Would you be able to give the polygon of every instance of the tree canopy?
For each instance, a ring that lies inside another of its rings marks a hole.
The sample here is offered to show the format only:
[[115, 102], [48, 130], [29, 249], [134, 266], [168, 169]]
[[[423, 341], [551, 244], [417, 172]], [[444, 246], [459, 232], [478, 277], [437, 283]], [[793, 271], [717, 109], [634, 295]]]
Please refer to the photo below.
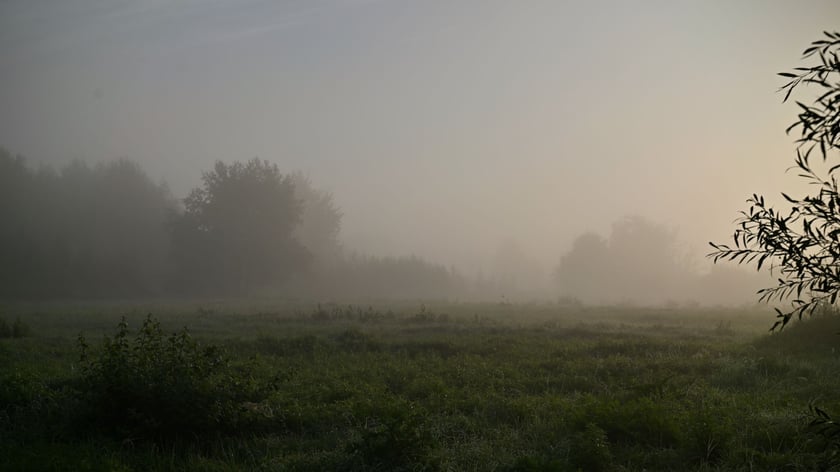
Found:
[[174, 223], [173, 235], [181, 284], [188, 290], [243, 294], [255, 289], [281, 281], [306, 265], [310, 253], [292, 236], [303, 212], [301, 201], [295, 198], [294, 186], [290, 177], [282, 175], [276, 165], [255, 158], [246, 163], [236, 162], [232, 164], [217, 162], [213, 170], [204, 174], [202, 186], [192, 190], [184, 202], [184, 211]]

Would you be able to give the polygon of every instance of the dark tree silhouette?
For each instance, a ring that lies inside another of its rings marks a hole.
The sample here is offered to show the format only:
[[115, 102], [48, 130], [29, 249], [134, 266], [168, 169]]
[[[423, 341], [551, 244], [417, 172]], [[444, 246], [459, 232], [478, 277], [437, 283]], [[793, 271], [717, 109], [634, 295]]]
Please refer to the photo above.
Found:
[[[758, 291], [759, 299], [766, 302], [791, 300], [793, 306], [786, 310], [776, 308], [778, 319], [772, 328], [783, 327], [794, 317], [801, 319], [804, 314], [811, 314], [819, 305], [835, 303], [840, 289], [840, 195], [837, 178], [840, 165], [829, 161], [837, 158], [840, 147], [840, 33], [824, 32], [824, 38], [813, 42], [803, 53], [804, 59], [817, 59], [815, 63], [778, 74], [790, 80], [781, 88], [786, 102], [794, 90], [801, 86], [816, 87], [816, 99], [810, 104], [796, 102], [800, 109], [797, 120], [787, 129], [788, 133], [798, 130], [797, 151], [794, 168], [802, 179], [813, 185], [814, 193], [800, 197], [782, 194], [792, 207], [787, 211], [778, 210], [769, 205], [763, 196], [754, 194], [748, 201], [749, 209], [741, 213], [733, 238], [733, 245], [710, 242], [714, 250], [709, 256], [716, 262], [727, 260], [743, 264], [755, 264], [758, 269], [768, 265], [778, 277], [778, 284]], [[822, 159], [821, 163], [811, 161], [815, 153]], [[826, 170], [817, 168], [824, 163]]]
[[230, 165], [217, 161], [213, 170], [203, 175], [203, 185], [193, 190], [184, 201], [184, 213], [176, 218], [173, 225], [173, 240], [181, 287], [188, 290], [225, 294], [244, 294], [255, 289], [272, 286], [304, 267], [309, 259], [308, 252], [293, 238], [293, 232], [301, 220], [302, 209], [300, 201], [295, 198], [293, 181], [287, 176], [281, 175], [276, 165], [255, 158], [245, 163], [236, 162]]

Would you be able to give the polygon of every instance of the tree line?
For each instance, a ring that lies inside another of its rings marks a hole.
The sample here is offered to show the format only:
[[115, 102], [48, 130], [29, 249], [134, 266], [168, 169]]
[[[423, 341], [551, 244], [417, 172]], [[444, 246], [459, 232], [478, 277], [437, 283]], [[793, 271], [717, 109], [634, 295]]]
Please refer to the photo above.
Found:
[[[500, 247], [493, 275], [468, 278], [451, 268], [429, 262], [417, 256], [381, 257], [348, 252], [339, 241], [343, 214], [330, 193], [319, 189], [302, 172], [283, 174], [276, 165], [260, 159], [231, 163], [217, 162], [183, 200], [175, 198], [165, 183], [155, 183], [136, 162], [121, 160], [91, 165], [78, 161], [57, 169], [45, 166], [34, 168], [22, 157], [0, 148], [0, 299], [22, 299], [279, 296], [312, 299], [448, 299], [505, 300], [527, 297], [551, 298], [556, 292], [539, 290], [541, 274], [514, 241]], [[677, 242], [676, 232], [636, 216], [615, 223], [609, 238], [587, 232], [576, 239], [555, 270], [556, 289], [561, 298], [590, 303], [655, 303], [694, 300], [704, 303], [738, 303], [766, 282], [735, 270], [716, 266], [710, 274], [699, 275]]]
[[770, 278], [767, 272], [749, 272], [716, 265], [706, 272], [700, 271], [691, 255], [691, 251], [680, 243], [675, 230], [638, 216], [630, 216], [613, 223], [609, 236], [605, 237], [593, 232], [584, 233], [575, 239], [570, 250], [562, 256], [554, 274], [562, 297], [587, 303], [610, 304], [666, 304], [681, 303], [724, 304], [745, 304]]
[[331, 194], [318, 189], [301, 173], [282, 174], [276, 165], [260, 159], [228, 164], [220, 161], [202, 175], [201, 185], [193, 189], [183, 201], [175, 198], [165, 183], [155, 183], [136, 162], [122, 160], [92, 165], [77, 161], [62, 168], [30, 167], [25, 158], [0, 148], [0, 297], [7, 299], [166, 297], [171, 296], [236, 296], [281, 294], [434, 297], [453, 293], [460, 278], [451, 270], [416, 257], [377, 257], [345, 253], [339, 239], [342, 215]]

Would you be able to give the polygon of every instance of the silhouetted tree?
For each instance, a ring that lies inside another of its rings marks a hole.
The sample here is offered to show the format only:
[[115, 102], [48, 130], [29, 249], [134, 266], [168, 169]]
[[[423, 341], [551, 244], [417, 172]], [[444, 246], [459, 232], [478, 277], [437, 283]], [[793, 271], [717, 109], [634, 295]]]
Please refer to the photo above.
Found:
[[255, 158], [246, 163], [236, 162], [229, 165], [218, 161], [212, 171], [204, 173], [202, 186], [193, 190], [184, 201], [184, 212], [175, 219], [172, 227], [175, 256], [179, 271], [179, 282], [182, 289], [223, 294], [243, 294], [257, 288], [272, 286], [305, 267], [309, 257], [308, 252], [293, 238], [294, 230], [301, 220], [302, 209], [301, 202], [295, 198], [293, 181], [287, 176], [281, 175], [276, 165]]
[[[748, 201], [749, 209], [741, 213], [734, 235], [734, 245], [710, 243], [715, 250], [709, 255], [715, 261], [728, 260], [743, 264], [754, 263], [758, 269], [768, 265], [778, 276], [778, 284], [758, 291], [760, 301], [780, 301], [792, 299], [792, 307], [787, 310], [777, 309], [778, 319], [772, 328], [783, 327], [795, 316], [800, 318], [823, 304], [834, 304], [840, 291], [840, 192], [837, 178], [840, 165], [829, 163], [830, 156], [836, 158], [840, 145], [840, 32], [825, 33], [825, 38], [814, 42], [803, 52], [804, 58], [818, 58], [815, 64], [778, 74], [791, 80], [782, 87], [787, 101], [794, 89], [802, 85], [817, 86], [816, 99], [809, 105], [797, 101], [800, 111], [796, 121], [788, 128], [788, 132], [799, 129], [795, 165], [800, 177], [813, 185], [814, 192], [798, 198], [782, 194], [791, 205], [790, 211], [780, 211], [769, 205], [763, 196], [754, 194]], [[818, 153], [827, 170], [816, 168], [809, 158]]]

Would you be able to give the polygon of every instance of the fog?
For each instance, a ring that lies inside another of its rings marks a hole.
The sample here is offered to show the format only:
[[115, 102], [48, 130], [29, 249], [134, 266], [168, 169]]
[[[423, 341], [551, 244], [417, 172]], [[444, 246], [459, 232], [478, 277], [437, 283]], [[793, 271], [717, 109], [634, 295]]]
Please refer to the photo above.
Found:
[[[156, 184], [165, 182], [155, 216], [179, 206], [217, 162], [270, 161], [298, 187], [298, 199], [314, 202], [319, 195], [340, 218], [340, 229], [311, 229], [305, 208], [295, 238], [323, 265], [320, 274], [345, 274], [316, 284], [293, 276], [284, 282], [287, 290], [319, 297], [320, 293], [459, 297], [497, 300], [565, 297], [590, 302], [741, 302], [750, 299], [759, 281], [740, 273], [710, 280], [707, 241], [728, 239], [744, 200], [754, 192], [775, 196], [798, 185], [785, 171], [795, 154], [792, 139], [783, 132], [797, 114], [794, 105], [781, 103], [777, 73], [795, 67], [805, 46], [840, 18], [840, 3], [830, 0], [799, 4], [781, 1], [463, 1], [366, 0], [286, 2], [204, 0], [135, 2], [88, 0], [57, 2], [10, 0], [0, 3], [0, 147], [25, 156], [31, 173], [46, 165], [58, 174], [75, 160], [88, 162], [93, 180], [111, 174], [97, 163], [131, 160]], [[447, 276], [443, 286], [411, 279], [417, 290], [404, 292], [381, 267], [415, 267]], [[592, 264], [574, 265], [588, 243], [608, 259], [608, 269], [583, 277]], [[641, 274], [651, 266], [661, 267], [637, 287], [605, 280], [604, 274]], [[632, 245], [638, 232], [659, 237], [661, 253]], [[364, 273], [380, 288], [347, 288]], [[50, 196], [74, 180], [40, 184]], [[343, 270], [317, 255], [340, 252]], [[303, 180], [316, 195], [309, 199], [300, 194]], [[722, 290], [743, 283], [745, 296]], [[150, 285], [143, 293], [160, 293]], [[743, 282], [724, 283], [731, 276]]]

